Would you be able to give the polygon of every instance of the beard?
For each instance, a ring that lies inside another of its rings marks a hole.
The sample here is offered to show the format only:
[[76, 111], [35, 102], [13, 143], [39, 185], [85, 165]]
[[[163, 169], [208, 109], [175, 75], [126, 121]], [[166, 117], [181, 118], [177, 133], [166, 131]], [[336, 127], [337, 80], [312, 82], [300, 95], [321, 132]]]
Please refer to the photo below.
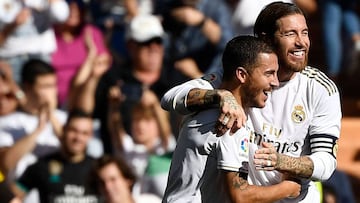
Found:
[[307, 65], [308, 63], [308, 54], [306, 54], [304, 60], [300, 61], [294, 61], [289, 59], [287, 55], [284, 56], [284, 55], [279, 56], [279, 64], [278, 77], [280, 82], [290, 80], [294, 74], [294, 73], [303, 71]]

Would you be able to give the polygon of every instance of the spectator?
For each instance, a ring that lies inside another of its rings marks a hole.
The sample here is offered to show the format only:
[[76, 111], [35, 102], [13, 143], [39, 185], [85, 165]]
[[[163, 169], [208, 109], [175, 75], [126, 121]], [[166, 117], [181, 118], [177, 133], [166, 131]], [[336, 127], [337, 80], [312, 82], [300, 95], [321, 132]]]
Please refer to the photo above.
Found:
[[64, 0], [51, 0], [47, 1], [43, 0], [39, 1], [27, 0], [22, 1], [18, 0], [3, 0], [0, 4], [0, 58], [4, 59], [9, 62], [13, 70], [13, 76], [16, 82], [20, 83], [20, 77], [22, 65], [30, 58], [39, 58], [50, 63], [50, 55], [56, 48], [55, 36], [52, 27], [53, 23], [65, 21], [68, 15], [68, 6]]
[[25, 103], [26, 99], [24, 94], [22, 90], [21, 90], [13, 79], [12, 75], [12, 71], [10, 65], [5, 61], [0, 61], [0, 117], [3, 116], [7, 115], [17, 110], [18, 106]]
[[168, 77], [174, 85], [190, 78], [196, 78], [201, 76], [206, 72], [211, 72], [221, 67], [221, 56], [227, 42], [233, 37], [234, 34], [231, 23], [231, 13], [226, 3], [222, 0], [170, 0], [166, 1], [156, 1], [154, 13], [162, 16], [164, 26], [167, 36], [165, 58]]
[[[66, 112], [56, 109], [57, 104], [56, 97], [56, 78], [54, 70], [48, 63], [38, 59], [32, 59], [25, 63], [22, 72], [22, 85], [27, 101], [19, 110], [9, 114], [0, 118], [0, 148], [7, 151], [7, 156], [4, 157], [3, 162], [5, 168], [5, 172], [9, 172], [8, 176], [10, 181], [20, 176], [29, 165], [35, 162], [38, 158], [55, 151], [59, 146], [58, 136], [61, 134], [62, 126], [65, 122], [67, 116]], [[31, 192], [26, 201], [34, 202], [37, 197], [35, 192]]]
[[[170, 124], [165, 111], [161, 108], [159, 100], [154, 93], [149, 90], [145, 91], [141, 99], [132, 109], [131, 114], [132, 117], [130, 134], [123, 127], [121, 114], [118, 110], [121, 103], [121, 92], [118, 87], [113, 87], [110, 92], [109, 119], [109, 130], [111, 134], [113, 146], [116, 151], [114, 152], [117, 156], [124, 157], [133, 168], [137, 176], [141, 182], [141, 192], [152, 193], [162, 198], [166, 185], [168, 172], [170, 167], [171, 156], [167, 156], [175, 149], [175, 139], [171, 133]], [[154, 170], [154, 164], [163, 163]]]
[[3, 158], [6, 153], [6, 150], [2, 149], [0, 149], [0, 202], [13, 203], [19, 203], [21, 202], [20, 199], [15, 196], [10, 188], [10, 184], [8, 183], [5, 170], [6, 170], [3, 165]]
[[[19, 177], [28, 166], [36, 161], [40, 157], [44, 156], [57, 150], [60, 144], [58, 139], [61, 134], [62, 128], [67, 116], [67, 112], [57, 109], [56, 88], [56, 78], [54, 70], [48, 63], [37, 59], [33, 59], [24, 64], [22, 82], [27, 100], [20, 110], [0, 118], [0, 148], [8, 151], [6, 156], [4, 157], [3, 162], [6, 172], [10, 172], [9, 177], [10, 180]], [[96, 157], [102, 155], [102, 143], [98, 144], [98, 141], [92, 137], [88, 151], [89, 154]], [[30, 193], [31, 195], [27, 198], [32, 203], [36, 197], [32, 195], [35, 193]]]
[[110, 54], [108, 52], [104, 52], [100, 54], [97, 53], [97, 46], [90, 30], [87, 30], [84, 34], [84, 43], [87, 48], [87, 54], [86, 58], [80, 66], [73, 77], [72, 76], [69, 86], [68, 99], [68, 103], [65, 108], [71, 111], [72, 108], [80, 108], [86, 112], [93, 113], [94, 107], [94, 103], [95, 91], [98, 84], [99, 80], [104, 73], [108, 70], [112, 62]]
[[150, 194], [136, 194], [133, 189], [136, 182], [136, 176], [131, 168], [127, 164], [127, 162], [120, 157], [116, 158], [108, 155], [103, 156], [96, 161], [94, 172], [95, 171], [102, 195], [103, 195], [106, 203], [159, 203], [162, 201], [157, 196]]
[[322, 13], [322, 19], [323, 33], [322, 35], [324, 40], [325, 60], [326, 66], [328, 67], [327, 71], [330, 77], [334, 79], [338, 83], [339, 76], [344, 70], [341, 66], [346, 66], [350, 65], [350, 60], [358, 60], [358, 58], [351, 58], [352, 53], [344, 50], [354, 50], [358, 52], [360, 51], [360, 25], [359, 18], [356, 11], [358, 3], [358, 1], [354, 0], [321, 0], [319, 1]]
[[86, 154], [86, 148], [92, 136], [93, 122], [91, 115], [80, 111], [75, 110], [70, 113], [62, 134], [59, 139], [61, 143], [61, 147], [60, 150], [41, 158], [35, 163], [29, 166], [18, 180], [16, 184], [17, 188], [16, 193], [18, 197], [23, 198], [26, 192], [36, 187], [39, 191], [41, 203], [54, 202], [82, 202], [86, 200], [92, 202], [100, 202], [100, 199], [94, 183], [91, 179], [91, 169], [93, 166], [93, 159]]
[[126, 36], [127, 42], [127, 46], [130, 57], [124, 64], [114, 64], [112, 68], [108, 71], [100, 81], [96, 96], [95, 117], [100, 118], [102, 131], [103, 141], [105, 145], [105, 151], [109, 153], [113, 150], [109, 139], [109, 133], [106, 128], [107, 118], [106, 110], [104, 111], [104, 106], [107, 106], [108, 100], [107, 100], [110, 87], [116, 85], [121, 86], [122, 95], [126, 97], [120, 108], [122, 115], [125, 129], [128, 133], [131, 121], [131, 110], [133, 105], [141, 99], [144, 89], [150, 89], [160, 98], [167, 89], [169, 81], [164, 74], [163, 62], [164, 52], [163, 39], [164, 31], [158, 18], [154, 16], [136, 16], [132, 20], [127, 28]]
[[[69, 98], [69, 87], [74, 76], [84, 63], [88, 63], [95, 55], [109, 54], [109, 53], [104, 41], [102, 32], [96, 27], [86, 22], [85, 15], [86, 17], [86, 7], [82, 0], [66, 0], [69, 4], [70, 12], [69, 18], [64, 23], [60, 23], [55, 25], [56, 42], [57, 48], [52, 55], [52, 64], [56, 70], [59, 106], [65, 109], [67, 101]], [[93, 43], [90, 49], [88, 40], [92, 40]]]

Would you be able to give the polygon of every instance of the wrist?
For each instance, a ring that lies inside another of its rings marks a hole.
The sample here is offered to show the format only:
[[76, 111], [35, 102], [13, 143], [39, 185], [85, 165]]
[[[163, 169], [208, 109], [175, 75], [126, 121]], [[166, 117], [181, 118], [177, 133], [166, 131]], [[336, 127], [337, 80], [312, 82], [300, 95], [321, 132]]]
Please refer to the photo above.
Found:
[[201, 29], [204, 25], [206, 22], [207, 18], [205, 15], [202, 20], [197, 24], [194, 26]]
[[209, 106], [215, 107], [219, 107], [220, 105], [220, 100], [221, 96], [220, 96], [218, 91], [216, 90], [209, 90], [205, 92], [204, 99], [204, 105]]

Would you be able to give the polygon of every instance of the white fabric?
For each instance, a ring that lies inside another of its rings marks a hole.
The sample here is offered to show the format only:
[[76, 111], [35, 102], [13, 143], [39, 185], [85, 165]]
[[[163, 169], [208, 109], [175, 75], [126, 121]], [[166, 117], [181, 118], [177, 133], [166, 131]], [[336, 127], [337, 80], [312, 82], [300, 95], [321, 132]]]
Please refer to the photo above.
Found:
[[48, 29], [48, 30], [40, 34], [32, 34], [28, 36], [19, 37], [15, 36], [9, 36], [3, 45], [0, 50], [0, 56], [5, 58], [24, 54], [45, 54], [52, 53], [56, 48], [56, 44], [54, 31], [52, 29]]
[[[56, 43], [54, 31], [50, 28], [40, 34], [35, 28], [32, 16], [30, 16], [26, 22], [16, 28], [8, 37], [0, 49], [0, 57], [6, 58], [26, 54], [49, 54], [56, 50]], [[39, 10], [49, 9], [50, 13], [49, 17], [55, 22], [64, 22], [67, 18], [69, 14], [69, 9], [67, 3], [63, 0], [55, 2], [56, 3], [49, 4], [47, 0], [26, 0], [24, 3], [27, 7], [32, 8], [41, 9]], [[20, 0], [0, 0], [0, 30], [3, 29], [6, 24], [13, 22], [23, 6]]]
[[54, 1], [50, 6], [50, 13], [52, 18], [54, 22], [64, 22], [66, 21], [68, 17], [70, 12], [69, 9], [68, 4], [64, 1]]
[[[38, 120], [37, 116], [36, 116], [21, 112], [15, 112], [11, 114], [0, 118], [0, 147], [6, 147], [11, 146], [18, 140], [22, 138], [22, 137], [31, 133], [35, 130], [38, 124]], [[53, 131], [52, 125], [49, 121], [43, 130], [39, 135], [36, 142], [37, 146], [33, 151], [33, 153], [25, 155], [24, 157], [20, 159], [15, 170], [15, 178], [19, 177], [23, 173], [27, 166], [35, 162], [37, 158], [45, 155], [58, 149], [60, 145], [60, 143]], [[56, 109], [55, 114], [61, 124], [65, 124], [68, 115], [64, 112]]]
[[253, 129], [249, 126], [250, 122], [246, 122], [249, 124], [247, 126], [242, 128], [238, 130], [235, 134], [231, 135], [229, 130], [223, 135], [219, 139], [217, 150], [217, 157], [218, 169], [220, 169], [228, 171], [239, 172], [240, 169], [243, 172], [248, 172], [249, 152], [249, 146], [250, 134], [253, 133]]
[[[201, 198], [200, 189], [203, 175], [218, 171], [216, 168], [216, 157], [214, 147], [218, 138], [216, 136], [212, 131], [217, 118], [219, 114], [218, 109], [212, 109], [210, 110], [203, 111], [193, 115], [187, 116], [181, 126], [180, 132], [177, 141], [177, 145], [173, 154], [166, 190], [163, 198], [163, 202], [180, 202], [178, 203], [187, 202], [193, 202], [191, 203], [201, 202]], [[215, 161], [209, 162], [213, 166], [207, 168], [209, 172], [205, 172], [205, 168], [207, 161], [212, 157]], [[218, 186], [219, 191], [221, 186], [215, 183], [215, 177], [213, 184]]]
[[221, 84], [222, 74], [220, 71], [212, 74], [206, 78], [212, 78], [207, 80], [201, 79], [196, 79], [190, 80], [187, 82], [183, 84], [181, 84], [172, 88], [167, 92], [164, 95], [161, 100], [161, 104], [162, 108], [168, 111], [175, 111], [180, 114], [185, 115], [191, 113], [191, 112], [187, 110], [186, 103], [187, 95], [191, 89], [196, 88], [209, 89], [213, 89], [213, 87], [217, 87]]
[[[249, 158], [253, 157], [254, 151], [260, 146], [262, 141], [273, 142], [278, 152], [297, 157], [304, 155], [315, 154], [319, 152], [312, 152], [309, 143], [313, 136], [326, 134], [333, 137], [329, 140], [339, 138], [340, 132], [341, 116], [341, 109], [339, 93], [335, 84], [320, 71], [311, 67], [307, 67], [302, 73], [297, 73], [294, 79], [284, 83], [281, 83], [279, 88], [273, 91], [267, 100], [265, 108], [261, 109], [254, 108], [250, 112], [250, 119], [252, 120], [256, 134], [251, 141]], [[179, 90], [186, 90], [180, 95], [187, 95], [187, 91], [195, 87], [199, 88], [206, 87], [212, 84], [204, 80], [200, 82], [193, 80], [170, 90], [162, 101], [162, 106], [177, 111], [178, 105], [171, 105], [186, 101], [179, 96]], [[271, 172], [255, 171], [251, 160], [249, 163], [249, 182], [258, 185], [271, 185], [280, 182], [282, 178], [281, 174], [275, 171]], [[293, 202], [319, 202], [319, 193], [309, 180], [302, 180], [302, 192], [299, 198], [293, 199], [287, 199], [278, 202], [288, 203]], [[327, 159], [322, 162], [314, 161], [314, 165], [315, 169], [312, 178], [327, 177], [322, 174], [330, 174], [335, 170], [336, 164], [336, 160], [332, 157]], [[336, 157], [336, 146], [331, 153]], [[328, 150], [325, 146], [319, 150]], [[323, 146], [329, 144], [327, 140]], [[324, 163], [333, 163], [326, 166]], [[173, 101], [174, 97], [179, 101]], [[190, 164], [187, 168], [192, 168]], [[177, 175], [186, 176], [179, 173]], [[319, 158], [322, 156], [315, 156]]]
[[248, 121], [248, 125], [240, 129], [231, 136], [228, 130], [223, 136], [219, 137], [213, 132], [215, 123], [217, 120], [219, 113], [218, 109], [210, 109], [187, 116], [181, 128], [176, 148], [173, 155], [167, 186], [164, 197], [163, 202], [190, 202], [194, 203], [198, 202], [217, 203], [231, 202], [228, 198], [223, 178], [219, 169], [238, 172], [240, 168], [243, 172], [247, 173], [247, 167], [249, 158], [248, 155], [249, 151], [248, 146], [251, 132], [253, 132], [252, 128]]

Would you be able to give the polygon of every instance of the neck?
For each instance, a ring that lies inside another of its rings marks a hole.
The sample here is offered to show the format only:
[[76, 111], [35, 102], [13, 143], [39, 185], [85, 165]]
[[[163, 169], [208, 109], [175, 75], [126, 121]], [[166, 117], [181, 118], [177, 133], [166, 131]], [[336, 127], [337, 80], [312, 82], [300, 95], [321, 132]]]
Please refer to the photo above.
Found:
[[291, 70], [288, 68], [279, 68], [278, 73], [278, 78], [280, 82], [285, 82], [290, 80], [295, 77], [296, 73], [295, 71]]
[[38, 105], [37, 105], [34, 103], [28, 100], [21, 108], [21, 110], [22, 110], [27, 113], [33, 115], [37, 115], [39, 111], [39, 109]]
[[62, 153], [65, 159], [72, 163], [78, 163], [84, 160], [85, 158], [85, 153], [77, 154], [71, 154], [67, 152], [65, 151], [67, 150], [63, 150], [63, 153]]

